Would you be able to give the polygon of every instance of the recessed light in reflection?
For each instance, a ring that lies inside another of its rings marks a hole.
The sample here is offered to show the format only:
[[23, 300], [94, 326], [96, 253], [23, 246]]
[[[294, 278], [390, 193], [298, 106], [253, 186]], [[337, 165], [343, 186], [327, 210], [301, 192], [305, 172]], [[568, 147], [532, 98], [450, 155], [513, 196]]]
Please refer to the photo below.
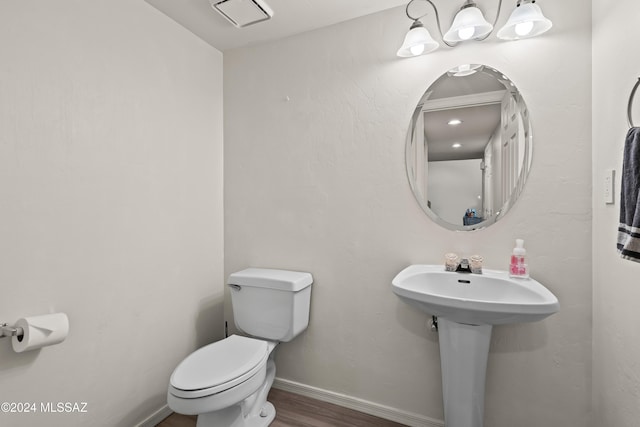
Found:
[[448, 123], [448, 125], [454, 126], [459, 125], [462, 123], [462, 120], [458, 119], [451, 119]]
[[451, 147], [456, 149], [461, 147], [461, 144], [459, 143], [455, 143], [452, 145], [453, 146]]
[[457, 67], [451, 69], [447, 72], [449, 76], [456, 77], [463, 77], [471, 75], [475, 73], [483, 70], [484, 66], [480, 64], [464, 64]]

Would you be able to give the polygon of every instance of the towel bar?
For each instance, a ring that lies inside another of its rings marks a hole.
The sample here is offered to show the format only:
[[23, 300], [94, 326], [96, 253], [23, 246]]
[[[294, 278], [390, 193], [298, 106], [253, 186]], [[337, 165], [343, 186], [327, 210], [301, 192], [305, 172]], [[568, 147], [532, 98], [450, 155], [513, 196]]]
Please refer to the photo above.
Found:
[[632, 116], [632, 110], [634, 98], [639, 85], [640, 85], [640, 78], [638, 78], [638, 80], [634, 86], [631, 92], [629, 99], [627, 111], [628, 121], [628, 123], [630, 127], [634, 127]]

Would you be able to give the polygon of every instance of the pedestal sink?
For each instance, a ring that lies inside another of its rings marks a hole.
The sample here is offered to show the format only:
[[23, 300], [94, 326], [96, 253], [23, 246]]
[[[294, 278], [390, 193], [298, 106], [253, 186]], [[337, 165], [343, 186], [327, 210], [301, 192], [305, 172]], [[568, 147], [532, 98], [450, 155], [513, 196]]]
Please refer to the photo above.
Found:
[[509, 278], [507, 271], [484, 270], [482, 275], [459, 272], [447, 272], [442, 265], [411, 265], [400, 272], [392, 281], [393, 292], [405, 302], [420, 309], [429, 314], [438, 317], [438, 325], [446, 427], [482, 427], [484, 414], [484, 393], [487, 363], [491, 334], [493, 325], [539, 321], [559, 311], [558, 299], [540, 283], [532, 279]]

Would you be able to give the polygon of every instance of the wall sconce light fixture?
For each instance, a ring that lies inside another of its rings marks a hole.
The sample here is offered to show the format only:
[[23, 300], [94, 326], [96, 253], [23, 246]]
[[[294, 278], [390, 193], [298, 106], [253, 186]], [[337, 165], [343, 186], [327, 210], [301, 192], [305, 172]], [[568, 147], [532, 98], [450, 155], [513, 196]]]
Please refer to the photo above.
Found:
[[[497, 11], [493, 24], [488, 22], [481, 11], [473, 0], [467, 0], [457, 13], [449, 30], [443, 34], [441, 27], [438, 11], [434, 3], [430, 0], [424, 0], [433, 7], [439, 33], [444, 44], [450, 47], [455, 47], [458, 43], [470, 40], [482, 41], [490, 36], [500, 15], [502, 0], [499, 0]], [[515, 40], [537, 36], [549, 30], [552, 26], [552, 22], [544, 16], [540, 7], [532, 0], [518, 0], [517, 5], [506, 23], [497, 33], [497, 37], [504, 40]], [[411, 57], [428, 53], [438, 48], [440, 44], [433, 39], [429, 32], [420, 21], [426, 14], [416, 17], [412, 16], [409, 11], [409, 7], [417, 0], [410, 0], [406, 7], [406, 14], [413, 22], [397, 54], [401, 57]]]

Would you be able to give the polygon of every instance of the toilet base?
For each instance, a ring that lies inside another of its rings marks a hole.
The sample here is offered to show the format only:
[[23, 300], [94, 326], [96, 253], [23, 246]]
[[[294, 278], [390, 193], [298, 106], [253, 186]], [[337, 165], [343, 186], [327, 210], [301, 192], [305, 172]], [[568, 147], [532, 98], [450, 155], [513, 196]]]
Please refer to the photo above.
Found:
[[275, 407], [269, 402], [265, 402], [260, 413], [255, 415], [250, 414], [245, 417], [242, 413], [241, 405], [235, 405], [216, 412], [201, 414], [198, 417], [196, 427], [212, 427], [216, 426], [235, 427], [268, 427], [274, 419], [276, 414]]
[[260, 415], [245, 419], [245, 427], [265, 427], [271, 424], [271, 422], [275, 419], [276, 411], [274, 406], [271, 402], [266, 402], [264, 406]]

